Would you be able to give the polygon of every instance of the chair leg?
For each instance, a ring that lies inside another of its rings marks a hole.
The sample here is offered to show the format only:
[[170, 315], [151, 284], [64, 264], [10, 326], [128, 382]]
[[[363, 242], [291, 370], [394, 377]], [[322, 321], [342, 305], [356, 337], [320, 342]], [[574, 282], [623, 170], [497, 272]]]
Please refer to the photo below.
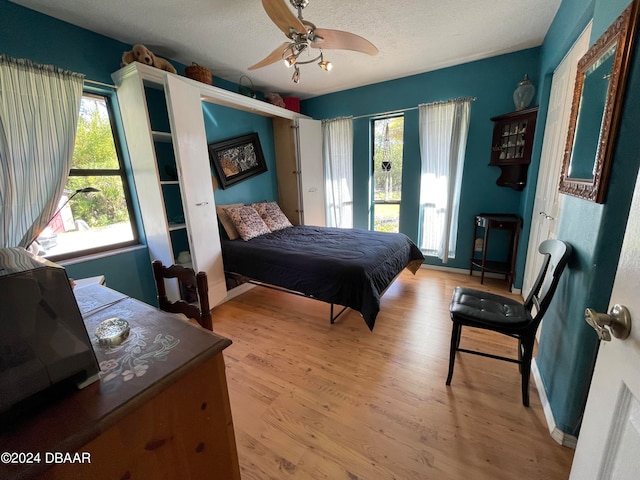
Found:
[[518, 361], [520, 362], [518, 366], [519, 368], [519, 373], [521, 373], [522, 375], [523, 369], [522, 365], [523, 355], [523, 348], [522, 337], [518, 337]]
[[449, 367], [446, 385], [450, 385], [452, 379], [455, 360], [456, 352], [458, 349], [460, 343], [461, 331], [462, 325], [454, 321], [452, 329], [450, 349]]
[[208, 330], [213, 331], [211, 311], [209, 309], [208, 313], [206, 312], [201, 313], [200, 322], [199, 322], [203, 328], [204, 328]]
[[535, 335], [530, 336], [532, 337], [525, 337], [521, 339], [522, 351], [521, 376], [522, 376], [522, 397], [523, 405], [529, 407], [529, 389], [531, 365], [533, 350]]

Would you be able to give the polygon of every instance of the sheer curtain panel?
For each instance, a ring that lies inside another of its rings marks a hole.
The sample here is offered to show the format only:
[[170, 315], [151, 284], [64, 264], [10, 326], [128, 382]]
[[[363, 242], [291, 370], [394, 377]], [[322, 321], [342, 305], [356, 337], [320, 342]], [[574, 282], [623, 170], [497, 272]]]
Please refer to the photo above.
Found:
[[0, 227], [1, 247], [29, 246], [55, 212], [70, 170], [83, 85], [83, 76], [48, 65], [39, 65], [23, 59], [13, 59], [0, 54], [0, 201], [3, 211]]
[[420, 246], [425, 254], [439, 257], [446, 264], [449, 258], [455, 257], [460, 192], [469, 121], [471, 99], [459, 99], [450, 101], [419, 106], [419, 117], [421, 164], [420, 209]]
[[349, 228], [353, 227], [353, 199], [352, 195], [353, 175], [353, 121], [350, 117], [322, 121], [323, 158], [325, 167], [327, 226], [334, 227]]

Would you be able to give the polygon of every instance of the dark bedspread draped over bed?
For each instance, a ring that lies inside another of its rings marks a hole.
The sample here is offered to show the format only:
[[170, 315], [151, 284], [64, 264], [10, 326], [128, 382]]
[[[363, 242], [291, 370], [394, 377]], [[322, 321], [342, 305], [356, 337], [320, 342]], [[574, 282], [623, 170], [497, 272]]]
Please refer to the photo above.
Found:
[[373, 329], [376, 317], [380, 309], [380, 296], [403, 269], [407, 268], [414, 274], [425, 259], [417, 246], [404, 234], [377, 232], [367, 230], [304, 226], [293, 226], [254, 238], [248, 241], [222, 239], [222, 251], [225, 271], [247, 277], [254, 280], [297, 292], [325, 302], [349, 307], [360, 312], [369, 328]]

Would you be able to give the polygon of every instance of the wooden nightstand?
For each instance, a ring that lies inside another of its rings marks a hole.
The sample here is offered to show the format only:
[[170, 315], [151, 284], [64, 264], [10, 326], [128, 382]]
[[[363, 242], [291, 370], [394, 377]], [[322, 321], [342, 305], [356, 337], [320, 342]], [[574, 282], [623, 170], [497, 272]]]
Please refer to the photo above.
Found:
[[[485, 272], [504, 274], [509, 283], [509, 291], [511, 291], [515, 270], [519, 237], [520, 231], [522, 227], [522, 220], [518, 215], [508, 214], [479, 214], [475, 216], [473, 241], [470, 265], [470, 275], [473, 274], [474, 269], [481, 271], [481, 284], [484, 280]], [[506, 230], [510, 232], [509, 250], [507, 252], [506, 260], [493, 260], [487, 259], [487, 255], [490, 236], [490, 232], [495, 229]], [[477, 252], [475, 248], [476, 238], [478, 238], [478, 228], [483, 228], [484, 232], [482, 240], [481, 258], [476, 257]]]

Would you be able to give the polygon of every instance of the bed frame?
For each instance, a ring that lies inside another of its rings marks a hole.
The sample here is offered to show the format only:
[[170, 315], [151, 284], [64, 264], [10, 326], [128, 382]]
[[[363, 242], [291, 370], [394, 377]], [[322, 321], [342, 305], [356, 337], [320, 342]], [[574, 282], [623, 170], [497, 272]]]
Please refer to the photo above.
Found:
[[414, 273], [425, 259], [418, 248], [406, 235], [377, 232], [365, 230], [307, 226], [293, 226], [261, 235], [248, 241], [222, 239], [222, 254], [227, 277], [233, 275], [236, 281], [247, 283], [322, 301], [330, 305], [330, 322], [334, 323], [347, 307], [358, 311], [372, 331], [380, 307], [380, 298], [401, 272], [406, 268]]
[[232, 277], [237, 286], [247, 283], [269, 289], [310, 299], [323, 302], [324, 303], [329, 303], [330, 307], [330, 313], [329, 318], [331, 324], [334, 324], [338, 317], [350, 307], [339, 305], [337, 306], [342, 308], [338, 313], [334, 315], [334, 303], [327, 302], [318, 299], [310, 295], [305, 294], [301, 292], [295, 291], [258, 281], [236, 273], [230, 272], [225, 272], [226, 277]]

